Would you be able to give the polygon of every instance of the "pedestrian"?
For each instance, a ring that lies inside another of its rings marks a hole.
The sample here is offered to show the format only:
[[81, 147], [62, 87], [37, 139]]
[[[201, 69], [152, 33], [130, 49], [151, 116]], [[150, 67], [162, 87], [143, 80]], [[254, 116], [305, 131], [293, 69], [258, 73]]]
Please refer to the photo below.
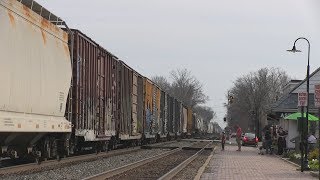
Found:
[[265, 144], [266, 154], [272, 154], [272, 150], [271, 148], [272, 144], [272, 140], [270, 131], [268, 128], [265, 133]]
[[236, 139], [238, 146], [238, 150], [236, 151], [241, 151], [241, 145], [242, 131], [241, 127], [239, 125], [235, 126], [237, 127], [236, 135]]
[[222, 151], [224, 151], [225, 147], [226, 136], [224, 131], [223, 133], [222, 131], [221, 140]]
[[287, 132], [283, 131], [282, 127], [279, 127], [278, 136], [278, 143], [277, 141], [278, 149], [278, 155], [282, 155], [284, 151], [284, 149], [286, 145], [285, 142], [286, 144], [285, 135], [286, 137], [286, 133]]

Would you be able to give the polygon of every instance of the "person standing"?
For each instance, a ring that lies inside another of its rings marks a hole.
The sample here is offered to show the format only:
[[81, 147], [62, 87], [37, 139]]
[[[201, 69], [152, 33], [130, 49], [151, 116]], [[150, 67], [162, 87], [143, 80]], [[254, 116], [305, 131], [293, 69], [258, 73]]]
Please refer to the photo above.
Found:
[[265, 133], [265, 142], [266, 154], [270, 154], [268, 153], [272, 154], [272, 148], [271, 150], [272, 141], [271, 134], [269, 130], [267, 129]]
[[236, 135], [236, 139], [238, 146], [238, 150], [236, 151], [241, 151], [241, 144], [242, 130], [240, 126], [239, 125], [235, 126], [237, 127]]
[[225, 144], [226, 138], [225, 132], [223, 132], [221, 136], [221, 141], [222, 151], [224, 151]]
[[284, 151], [284, 149], [286, 145], [285, 143], [286, 143], [285, 139], [286, 133], [287, 132], [283, 131], [282, 127], [279, 127], [278, 138], [278, 143], [277, 141], [278, 147], [278, 155], [282, 155]]

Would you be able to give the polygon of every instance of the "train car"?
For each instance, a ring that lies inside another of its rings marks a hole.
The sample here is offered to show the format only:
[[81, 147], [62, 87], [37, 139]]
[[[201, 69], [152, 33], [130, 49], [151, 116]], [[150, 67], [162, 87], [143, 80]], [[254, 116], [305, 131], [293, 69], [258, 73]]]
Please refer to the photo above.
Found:
[[155, 86], [153, 82], [147, 78], [145, 76], [144, 78], [144, 125], [144, 138], [148, 140], [148, 141], [153, 140], [157, 137], [158, 131], [158, 123], [156, 113], [157, 109], [156, 92]]
[[71, 77], [71, 61], [68, 42], [69, 31], [65, 32], [62, 27], [67, 28], [66, 23], [61, 19], [44, 8], [34, 1], [30, 0], [19, 1], [7, 0], [0, 0], [0, 22], [1, 26], [0, 31], [0, 80], [1, 84], [0, 89], [0, 136], [1, 156], [8, 156], [12, 158], [22, 157], [29, 154], [36, 156], [57, 156], [57, 147], [61, 139], [64, 139], [65, 133], [71, 133], [71, 123], [64, 117], [65, 113], [66, 104]]
[[182, 136], [183, 138], [187, 136], [187, 130], [188, 114], [188, 109], [184, 106], [182, 104], [182, 120], [181, 125], [182, 123], [181, 127], [182, 125]]
[[188, 107], [187, 110], [187, 137], [189, 137], [193, 134], [194, 130], [195, 126], [194, 128], [194, 119], [193, 112], [191, 107]]
[[127, 66], [122, 60], [119, 65], [120, 93], [120, 108], [119, 137], [122, 142], [129, 142], [138, 143], [142, 137], [143, 131], [143, 94], [143, 77], [138, 73], [128, 66]]
[[72, 84], [69, 96], [67, 116], [74, 126], [73, 130], [72, 139], [70, 143], [72, 147], [69, 149], [78, 151], [87, 147], [94, 147], [98, 149], [106, 150], [110, 141], [115, 139], [118, 119], [119, 90], [118, 81], [118, 62], [117, 57], [110, 53], [80, 31], [73, 29], [73, 38], [69, 41], [74, 44], [73, 49], [74, 54], [72, 62], [73, 70]]
[[162, 124], [160, 116], [161, 112], [161, 91], [159, 87], [154, 83], [153, 84], [153, 99], [154, 104], [153, 108], [154, 116], [153, 114], [155, 125], [155, 129], [156, 139], [157, 143], [160, 139], [160, 135], [162, 134], [161, 130], [162, 128]]
[[175, 134], [180, 137], [182, 134], [182, 125], [181, 127], [182, 122], [181, 121], [182, 117], [181, 113], [182, 115], [181, 111], [182, 103], [176, 99], [174, 100], [175, 102], [175, 110], [174, 114], [175, 120]]
[[160, 90], [160, 117], [159, 121], [160, 125], [158, 126], [160, 127], [159, 130], [160, 139], [164, 140], [165, 139], [167, 138], [167, 132], [168, 134], [166, 126], [167, 120], [167, 114], [166, 97], [166, 92], [162, 90]]
[[168, 94], [167, 95], [167, 113], [168, 111], [167, 116], [167, 129], [168, 133], [167, 135], [169, 139], [170, 139], [176, 136], [175, 125], [175, 113], [174, 98]]

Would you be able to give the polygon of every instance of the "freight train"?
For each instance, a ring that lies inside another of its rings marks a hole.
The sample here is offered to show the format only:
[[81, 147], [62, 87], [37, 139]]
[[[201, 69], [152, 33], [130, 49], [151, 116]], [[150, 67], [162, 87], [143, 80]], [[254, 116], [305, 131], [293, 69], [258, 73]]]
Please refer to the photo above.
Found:
[[191, 135], [195, 128], [194, 115], [191, 108], [186, 106], [177, 99], [166, 92], [149, 79], [133, 69], [79, 30], [69, 28], [64, 21], [33, 0], [0, 0], [0, 85], [0, 156], [13, 158], [24, 157], [32, 157], [38, 161], [43, 158], [58, 158], [78, 153], [85, 150], [105, 151], [116, 148], [118, 144], [137, 145]]

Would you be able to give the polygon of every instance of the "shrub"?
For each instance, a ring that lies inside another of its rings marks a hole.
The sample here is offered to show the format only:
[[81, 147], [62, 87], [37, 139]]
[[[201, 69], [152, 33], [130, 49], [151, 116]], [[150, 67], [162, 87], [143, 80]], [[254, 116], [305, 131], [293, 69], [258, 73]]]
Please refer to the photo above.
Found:
[[318, 159], [319, 155], [319, 149], [315, 149], [309, 153], [308, 157], [309, 161], [310, 161], [314, 159]]
[[319, 161], [316, 159], [312, 159], [314, 160], [309, 161], [309, 165], [310, 169], [314, 171], [318, 171], [319, 165]]

